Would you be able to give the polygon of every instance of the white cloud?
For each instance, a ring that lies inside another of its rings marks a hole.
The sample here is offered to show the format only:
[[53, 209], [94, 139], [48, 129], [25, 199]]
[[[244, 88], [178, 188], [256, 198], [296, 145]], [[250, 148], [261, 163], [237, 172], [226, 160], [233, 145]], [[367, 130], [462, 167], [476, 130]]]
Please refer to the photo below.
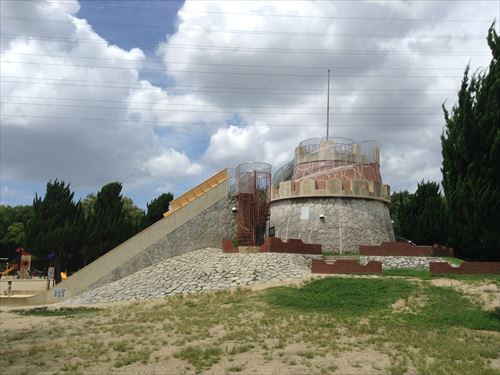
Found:
[[152, 158], [146, 163], [146, 169], [154, 176], [160, 178], [172, 178], [173, 176], [174, 181], [182, 178], [196, 176], [202, 171], [202, 167], [196, 163], [192, 163], [186, 154], [175, 150], [175, 149], [170, 148], [165, 150], [159, 155]]
[[[140, 49], [125, 50], [109, 44], [86, 21], [77, 18], [78, 2], [1, 2], [2, 16], [65, 20], [69, 22], [30, 23], [12, 20], [2, 23], [2, 33], [11, 36], [2, 38], [2, 101], [1, 178], [18, 182], [28, 181], [43, 183], [55, 177], [72, 182], [74, 186], [97, 189], [101, 184], [114, 180], [123, 181], [128, 189], [140, 190], [146, 185], [153, 191], [160, 186], [175, 189], [219, 169], [246, 161], [263, 161], [272, 163], [275, 170], [292, 157], [294, 148], [301, 140], [325, 134], [326, 68], [333, 67], [331, 134], [360, 140], [375, 139], [382, 145], [382, 175], [394, 189], [410, 188], [423, 178], [439, 180], [441, 159], [440, 136], [444, 120], [439, 107], [447, 98], [450, 105], [455, 102], [455, 94], [443, 90], [457, 90], [464, 67], [471, 57], [449, 52], [466, 51], [489, 53], [484, 39], [433, 38], [428, 36], [449, 34], [469, 36], [485, 35], [489, 24], [450, 22], [446, 20], [491, 18], [491, 3], [382, 1], [358, 2], [271, 2], [191, 1], [187, 0], [179, 13], [179, 30], [168, 37], [157, 49], [170, 84], [164, 88], [140, 79], [141, 69], [152, 66]], [[489, 65], [490, 56], [472, 56], [472, 68]], [[386, 20], [399, 18], [428, 20], [423, 22]], [[114, 89], [106, 82], [124, 82]], [[201, 32], [196, 29], [221, 30], [225, 32]], [[421, 51], [436, 51], [436, 55], [426, 55]], [[47, 35], [57, 36], [60, 40], [48, 40]], [[254, 17], [252, 13], [274, 15]], [[388, 90], [399, 90], [395, 96]]]
[[[171, 157], [173, 163], [182, 162], [183, 169], [177, 172], [178, 176], [191, 175], [199, 167], [185, 155], [172, 148], [165, 151], [162, 142], [154, 133], [155, 122], [163, 119], [154, 111], [154, 102], [166, 98], [169, 94], [145, 81], [139, 81], [139, 72], [145, 59], [143, 52], [136, 48], [127, 51], [112, 45], [97, 35], [87, 21], [73, 17], [79, 8], [77, 1], [70, 4], [56, 6], [54, 2], [37, 4], [24, 14], [26, 2], [2, 2], [2, 13], [14, 17], [48, 18], [58, 20], [67, 18], [68, 22], [47, 23], [45, 28], [39, 27], [24, 30], [23, 24], [3, 24], [2, 32], [21, 35], [3, 44], [1, 72], [2, 70], [2, 180], [45, 182], [55, 177], [71, 182], [76, 186], [97, 188], [104, 183], [115, 180], [123, 181], [127, 187], [139, 188], [166, 176], [162, 168], [172, 164], [166, 158]], [[145, 110], [137, 111], [134, 101], [146, 101]], [[47, 40], [46, 35], [64, 36], [57, 40]], [[125, 82], [121, 85], [107, 85], [106, 82]]]

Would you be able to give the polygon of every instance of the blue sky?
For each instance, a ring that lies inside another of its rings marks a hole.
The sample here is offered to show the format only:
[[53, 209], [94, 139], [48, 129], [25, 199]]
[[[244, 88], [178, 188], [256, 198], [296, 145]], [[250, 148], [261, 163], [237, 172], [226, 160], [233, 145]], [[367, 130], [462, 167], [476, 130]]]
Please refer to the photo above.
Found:
[[275, 1], [145, 1], [9, 0], [1, 1], [2, 30], [0, 188], [0, 204], [30, 204], [35, 194], [43, 195], [47, 181], [57, 178], [71, 183], [78, 199], [112, 181], [123, 181], [125, 193], [141, 207], [163, 192], [170, 191], [178, 195], [224, 167], [234, 167], [244, 161], [267, 161], [277, 168], [292, 158], [295, 145], [305, 139], [324, 135], [327, 69], [332, 67], [332, 89], [331, 134], [361, 140], [376, 140], [382, 147], [382, 177], [394, 190], [413, 189], [421, 179], [440, 181], [441, 152], [439, 138], [444, 126], [441, 104], [453, 105], [465, 66], [470, 60], [472, 71], [486, 68], [491, 58], [485, 40], [488, 27], [498, 14], [498, 1], [356, 1]]

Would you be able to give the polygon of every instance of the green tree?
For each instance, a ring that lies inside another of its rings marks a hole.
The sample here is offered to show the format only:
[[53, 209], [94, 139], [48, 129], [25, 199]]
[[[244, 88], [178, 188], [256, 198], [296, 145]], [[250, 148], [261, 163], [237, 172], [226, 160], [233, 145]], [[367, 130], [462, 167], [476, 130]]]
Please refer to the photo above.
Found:
[[[407, 227], [407, 222], [406, 218], [404, 214], [407, 210], [407, 207], [413, 198], [413, 194], [405, 190], [404, 191], [394, 192], [391, 194], [391, 198], [390, 215], [393, 223], [393, 227], [395, 234], [404, 238], [408, 238]], [[403, 223], [400, 222], [403, 221]]]
[[131, 198], [127, 197], [122, 197], [124, 213], [125, 215], [131, 223], [133, 228], [134, 234], [142, 229], [142, 224], [144, 220], [145, 214], [143, 210], [136, 206]]
[[89, 216], [88, 221], [86, 235], [86, 247], [84, 257], [84, 265], [96, 259], [121, 243], [134, 234], [134, 224], [125, 213], [124, 204], [121, 194], [122, 184], [118, 182], [112, 182], [102, 187], [96, 196], [93, 213]]
[[144, 227], [148, 227], [157, 221], [163, 218], [163, 214], [169, 210], [169, 204], [173, 199], [173, 195], [170, 193], [164, 193], [159, 196], [147, 204], [147, 211], [144, 220]]
[[418, 186], [416, 191], [413, 195], [407, 191], [393, 193], [391, 200], [393, 208], [391, 206], [392, 214], [393, 224], [396, 235], [406, 238], [417, 244], [426, 245], [431, 245], [435, 243], [445, 244], [447, 241], [446, 218], [445, 213], [444, 199], [440, 193], [438, 184], [434, 182], [422, 182]]
[[33, 216], [26, 225], [25, 244], [28, 251], [31, 251], [34, 257], [33, 262], [36, 267], [44, 267], [47, 255], [51, 252], [56, 252], [62, 270], [74, 271], [80, 262], [80, 250], [83, 238], [84, 218], [80, 203], [73, 201], [74, 193], [70, 191], [69, 184], [67, 185], [62, 181], [55, 180], [47, 183], [45, 196], [41, 198], [36, 194], [33, 202]]
[[88, 194], [81, 202], [83, 212], [86, 219], [88, 219], [95, 214], [95, 207], [96, 195], [92, 193], [93, 194]]
[[493, 56], [488, 70], [469, 76], [469, 67], [466, 68], [458, 96], [458, 102], [449, 113], [443, 105], [446, 127], [441, 137], [443, 161], [442, 168], [447, 215], [449, 219], [450, 243], [457, 251], [459, 255], [468, 259], [500, 260], [500, 129], [500, 41], [493, 24], [489, 30], [487, 40]]
[[33, 211], [32, 206], [13, 206], [15, 207], [0, 205], [0, 257], [12, 258], [16, 256], [15, 249], [19, 246], [25, 246], [24, 240], [25, 234], [25, 228], [28, 221], [33, 215]]

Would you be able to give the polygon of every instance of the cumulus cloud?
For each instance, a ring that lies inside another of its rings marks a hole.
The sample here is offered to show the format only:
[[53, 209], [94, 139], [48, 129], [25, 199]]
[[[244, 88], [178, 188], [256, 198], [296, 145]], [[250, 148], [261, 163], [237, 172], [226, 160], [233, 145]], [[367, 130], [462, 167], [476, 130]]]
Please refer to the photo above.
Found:
[[[44, 182], [55, 177], [73, 182], [73, 186], [97, 188], [107, 182], [117, 179], [134, 188], [156, 182], [160, 184], [165, 177], [164, 168], [173, 165], [164, 159], [171, 157], [172, 163], [182, 161], [182, 168], [176, 171], [176, 177], [190, 176], [200, 167], [182, 153], [163, 144], [154, 133], [155, 122], [162, 120], [150, 104], [143, 110], [137, 110], [135, 102], [142, 100], [154, 104], [169, 95], [164, 90], [139, 79], [139, 73], [146, 57], [138, 47], [127, 51], [105, 42], [87, 22], [74, 16], [79, 8], [77, 1], [63, 3], [47, 2], [34, 3], [28, 2], [2, 2], [2, 15], [58, 20], [53, 23], [44, 23], [45, 27], [26, 28], [16, 22], [2, 24], [2, 34], [15, 35], [2, 45], [2, 147], [1, 170], [3, 180]], [[124, 82], [120, 86], [112, 82]], [[57, 37], [50, 40], [47, 35]]]
[[[471, 58], [473, 69], [487, 65], [490, 58], [485, 41], [474, 37], [485, 34], [490, 23], [454, 22], [469, 18], [489, 20], [493, 11], [491, 3], [391, 1], [333, 2], [310, 1], [283, 2], [186, 1], [179, 11], [177, 32], [167, 34], [157, 50], [168, 84], [160, 86], [144, 79], [142, 73], [158, 66], [138, 48], [127, 50], [108, 44], [86, 20], [76, 17], [80, 4], [75, 0], [60, 2], [1, 2], [2, 16], [12, 18], [2, 22], [2, 96], [1, 179], [10, 181], [43, 183], [56, 177], [93, 189], [110, 180], [122, 180], [128, 188], [140, 192], [146, 185], [151, 193], [168, 187], [179, 193], [219, 169], [246, 161], [267, 161], [276, 168], [293, 157], [293, 148], [302, 140], [325, 135], [327, 69], [332, 68], [331, 135], [363, 140], [376, 140], [382, 145], [382, 176], [394, 189], [415, 187], [421, 179], [440, 180], [440, 136], [444, 122], [440, 107], [442, 102], [454, 103], [463, 68]], [[23, 22], [21, 18], [39, 18], [55, 22]]]

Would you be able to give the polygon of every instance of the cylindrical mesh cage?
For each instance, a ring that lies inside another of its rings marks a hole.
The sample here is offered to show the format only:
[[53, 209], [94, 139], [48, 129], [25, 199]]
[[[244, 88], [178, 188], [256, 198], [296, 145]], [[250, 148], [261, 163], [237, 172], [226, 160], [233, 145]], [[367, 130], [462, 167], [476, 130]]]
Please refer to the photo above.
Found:
[[271, 173], [271, 165], [266, 163], [257, 162], [241, 163], [236, 169], [236, 177], [238, 189], [238, 239], [240, 244], [246, 246], [259, 245], [263, 242], [268, 214], [270, 195]]

